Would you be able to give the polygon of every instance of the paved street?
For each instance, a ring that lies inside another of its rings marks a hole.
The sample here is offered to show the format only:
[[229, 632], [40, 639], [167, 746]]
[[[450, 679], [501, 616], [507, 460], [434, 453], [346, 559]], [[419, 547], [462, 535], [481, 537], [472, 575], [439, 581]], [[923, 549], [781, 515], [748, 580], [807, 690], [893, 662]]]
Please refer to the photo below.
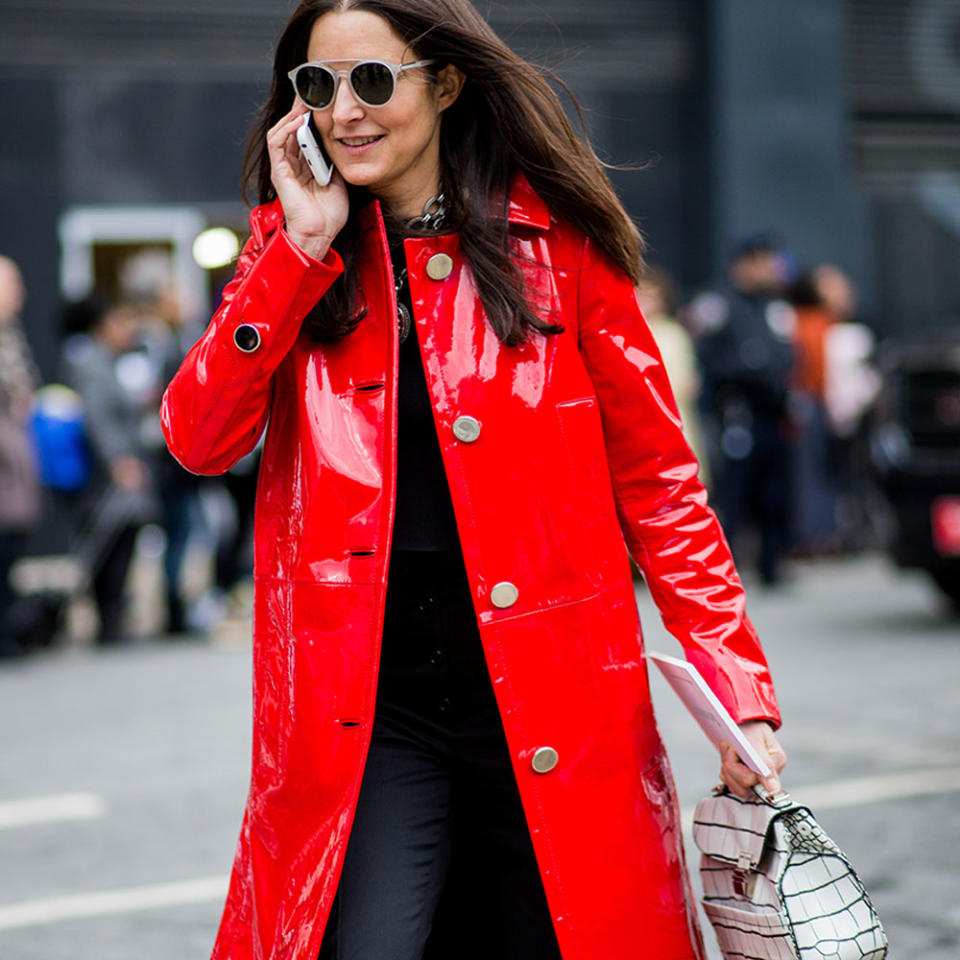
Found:
[[[249, 754], [249, 649], [243, 644], [169, 643], [163, 640], [105, 652], [76, 647], [0, 668], [0, 960], [206, 960], [212, 943], [244, 800]], [[775, 592], [751, 591], [750, 609], [768, 651], [785, 718], [782, 740], [791, 758], [785, 785], [800, 799], [810, 803], [826, 830], [847, 850], [869, 888], [890, 936], [892, 960], [956, 960], [960, 955], [960, 695], [960, 621], [950, 621], [923, 577], [894, 572], [878, 557], [801, 567], [793, 584]], [[717, 762], [702, 736], [659, 677], [653, 677], [658, 714], [671, 754], [683, 806], [688, 808], [716, 782]], [[680, 648], [663, 634], [649, 598], [639, 591], [648, 646], [672, 654]]]

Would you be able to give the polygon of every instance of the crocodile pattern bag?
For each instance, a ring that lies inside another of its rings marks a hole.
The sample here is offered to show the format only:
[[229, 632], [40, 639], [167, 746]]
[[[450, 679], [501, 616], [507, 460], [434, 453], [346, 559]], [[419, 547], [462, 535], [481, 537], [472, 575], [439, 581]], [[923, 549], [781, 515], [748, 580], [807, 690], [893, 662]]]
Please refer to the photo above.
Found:
[[786, 793], [772, 798], [761, 793], [745, 800], [725, 791], [702, 800], [695, 811], [693, 838], [702, 855], [700, 871], [704, 890], [703, 904], [726, 960], [883, 960], [887, 955], [887, 939], [867, 893], [845, 855], [820, 827], [808, 808], [794, 803]]

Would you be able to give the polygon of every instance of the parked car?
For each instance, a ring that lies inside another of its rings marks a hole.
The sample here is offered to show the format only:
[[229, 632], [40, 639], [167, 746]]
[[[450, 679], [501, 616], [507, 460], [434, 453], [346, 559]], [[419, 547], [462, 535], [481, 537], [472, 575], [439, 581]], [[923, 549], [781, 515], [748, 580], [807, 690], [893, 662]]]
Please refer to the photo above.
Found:
[[890, 505], [894, 521], [890, 549], [897, 565], [925, 569], [944, 593], [960, 608], [960, 317], [953, 326], [956, 334], [890, 346], [880, 357], [883, 385], [874, 410], [870, 434], [871, 461], [880, 485]]

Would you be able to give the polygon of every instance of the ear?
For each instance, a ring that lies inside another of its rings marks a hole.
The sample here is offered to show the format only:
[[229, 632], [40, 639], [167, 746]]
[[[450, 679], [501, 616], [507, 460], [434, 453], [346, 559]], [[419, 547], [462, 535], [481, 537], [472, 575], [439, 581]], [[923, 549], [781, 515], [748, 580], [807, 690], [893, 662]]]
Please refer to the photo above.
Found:
[[466, 78], [462, 71], [452, 64], [448, 64], [437, 73], [434, 87], [439, 111], [445, 110], [455, 102], [461, 92]]

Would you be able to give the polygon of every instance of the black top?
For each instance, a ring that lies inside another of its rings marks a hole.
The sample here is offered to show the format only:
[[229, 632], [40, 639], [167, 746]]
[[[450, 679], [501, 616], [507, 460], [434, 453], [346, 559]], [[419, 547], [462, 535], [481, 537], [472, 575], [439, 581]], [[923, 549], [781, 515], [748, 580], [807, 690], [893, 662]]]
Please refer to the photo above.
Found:
[[[399, 347], [397, 473], [397, 495], [393, 550], [421, 551], [460, 550], [459, 539], [420, 352], [415, 323], [411, 319], [409, 335]], [[390, 235], [389, 240], [395, 278], [406, 266], [402, 238]], [[398, 299], [413, 316], [409, 285], [404, 281]]]

